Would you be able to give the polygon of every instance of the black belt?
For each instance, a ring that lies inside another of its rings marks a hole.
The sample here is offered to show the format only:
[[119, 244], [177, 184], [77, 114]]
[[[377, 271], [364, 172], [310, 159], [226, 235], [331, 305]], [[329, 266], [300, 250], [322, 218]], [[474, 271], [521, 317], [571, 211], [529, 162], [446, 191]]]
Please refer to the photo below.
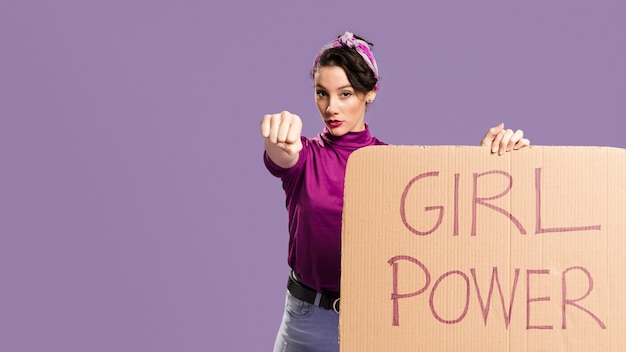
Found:
[[292, 271], [289, 277], [287, 287], [292, 296], [308, 303], [313, 304], [321, 308], [329, 310], [333, 309], [335, 312], [339, 313], [340, 296], [336, 294], [321, 292], [307, 286], [297, 279], [296, 275]]

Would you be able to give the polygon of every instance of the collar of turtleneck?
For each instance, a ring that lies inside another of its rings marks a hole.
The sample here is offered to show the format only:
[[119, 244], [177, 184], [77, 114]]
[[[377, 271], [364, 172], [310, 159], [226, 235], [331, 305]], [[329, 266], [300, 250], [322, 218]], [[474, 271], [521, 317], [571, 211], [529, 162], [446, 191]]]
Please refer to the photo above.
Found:
[[367, 124], [365, 124], [365, 128], [363, 131], [355, 132], [349, 132], [344, 135], [340, 136], [335, 136], [331, 134], [328, 128], [324, 128], [324, 130], [320, 135], [323, 140], [328, 143], [335, 145], [346, 147], [358, 147], [367, 146], [372, 144], [373, 138], [371, 135]]

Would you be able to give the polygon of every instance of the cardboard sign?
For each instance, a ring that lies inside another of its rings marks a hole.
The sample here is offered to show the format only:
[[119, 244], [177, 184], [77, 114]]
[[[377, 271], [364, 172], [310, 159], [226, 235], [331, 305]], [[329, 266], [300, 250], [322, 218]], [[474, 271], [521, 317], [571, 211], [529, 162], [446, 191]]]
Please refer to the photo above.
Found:
[[498, 156], [481, 147], [444, 146], [440, 147], [379, 146], [360, 149], [351, 155], [347, 168], [343, 222], [340, 343], [342, 352], [385, 351], [626, 351], [626, 149], [603, 147], [531, 147]]

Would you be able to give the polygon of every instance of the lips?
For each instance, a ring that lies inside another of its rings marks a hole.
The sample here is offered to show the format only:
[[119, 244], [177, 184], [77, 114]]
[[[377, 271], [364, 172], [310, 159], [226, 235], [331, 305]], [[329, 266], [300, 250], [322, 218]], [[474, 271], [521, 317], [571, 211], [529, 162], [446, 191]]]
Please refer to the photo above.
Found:
[[328, 126], [335, 128], [340, 126], [344, 123], [341, 121], [334, 120], [330, 120], [326, 122]]

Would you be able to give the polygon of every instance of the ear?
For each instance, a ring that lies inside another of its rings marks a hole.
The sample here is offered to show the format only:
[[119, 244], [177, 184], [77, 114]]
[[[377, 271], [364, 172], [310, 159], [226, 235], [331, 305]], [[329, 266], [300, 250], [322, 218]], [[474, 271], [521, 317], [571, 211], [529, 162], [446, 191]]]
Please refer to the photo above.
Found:
[[369, 104], [371, 103], [375, 100], [376, 96], [376, 91], [375, 89], [368, 92], [365, 97], [365, 101]]

